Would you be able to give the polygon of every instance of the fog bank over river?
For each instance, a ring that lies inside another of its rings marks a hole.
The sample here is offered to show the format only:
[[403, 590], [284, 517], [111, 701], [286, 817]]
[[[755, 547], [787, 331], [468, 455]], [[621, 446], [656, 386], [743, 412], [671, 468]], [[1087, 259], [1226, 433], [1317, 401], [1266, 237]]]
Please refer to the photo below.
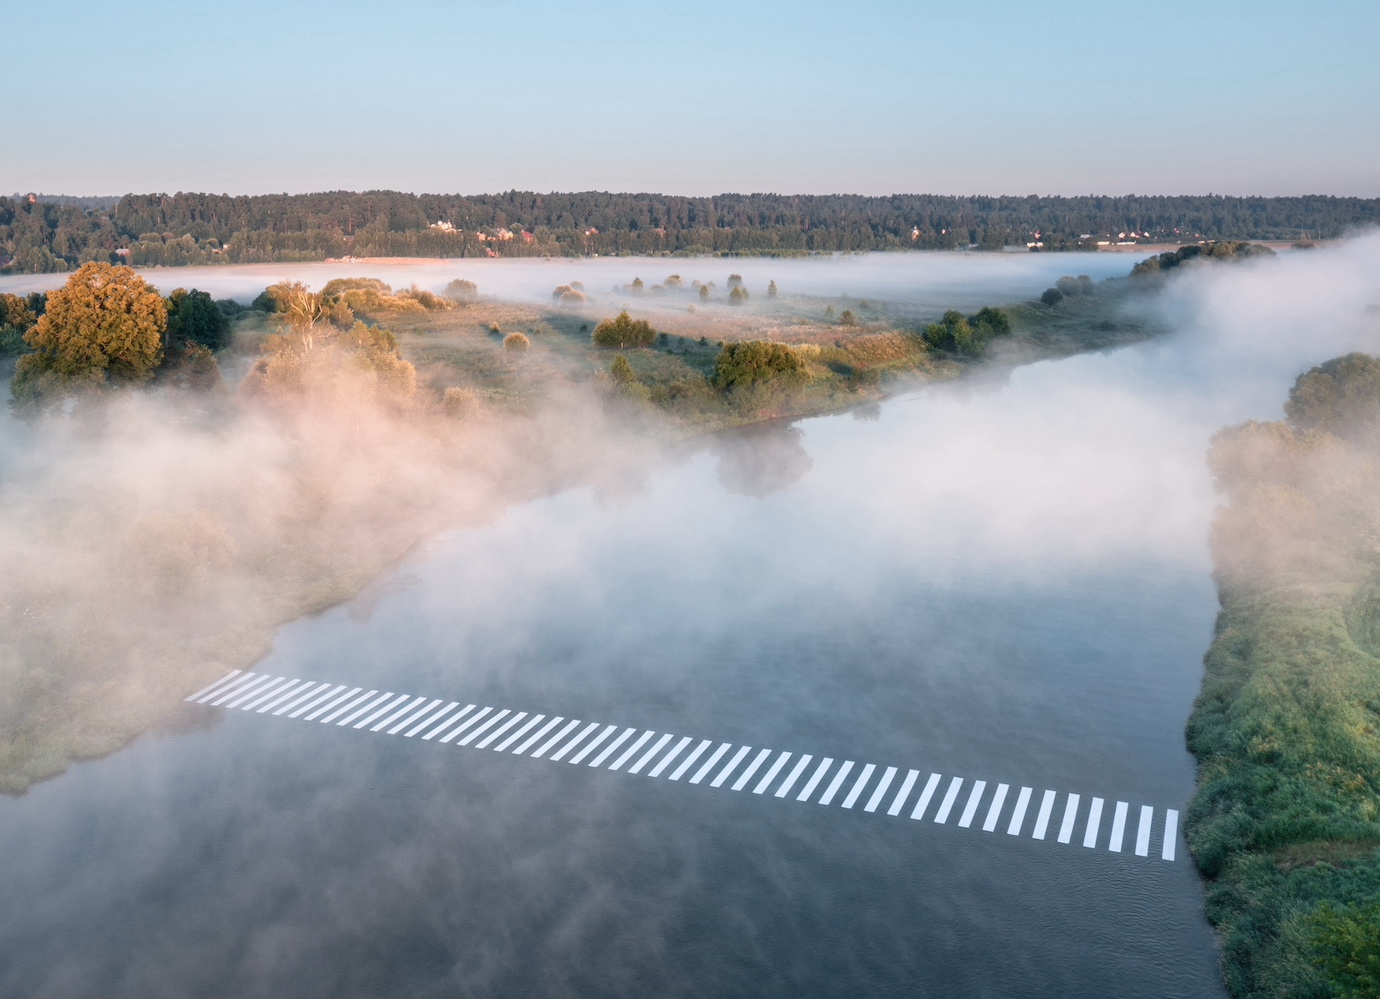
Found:
[[[1162, 303], [1178, 332], [1109, 354], [1078, 356], [920, 390], [850, 413], [726, 434], [650, 458], [623, 477], [526, 503], [487, 527], [442, 535], [347, 605], [284, 627], [262, 671], [797, 753], [1010, 784], [1088, 796], [1183, 810], [1194, 778], [1182, 737], [1217, 608], [1206, 541], [1215, 500], [1203, 457], [1215, 429], [1247, 418], [1272, 419], [1298, 371], [1347, 350], [1379, 348], [1380, 238], [1176, 275]], [[1181, 843], [1174, 862], [1109, 850], [1105, 822], [1096, 844], [1017, 835], [980, 829], [988, 798], [972, 827], [851, 808], [651, 777], [252, 712], [188, 707], [185, 724], [0, 803], [0, 993], [31, 996], [704, 996], [882, 995], [1197, 998], [1221, 995], [1199, 881]], [[1090, 273], [1104, 259], [1124, 274], [1129, 258], [933, 255], [793, 261], [653, 261], [665, 272], [795, 290], [967, 307], [1036, 295], [1061, 273]], [[489, 294], [541, 296], [579, 274], [589, 287], [664, 277], [641, 260], [449, 262], [428, 281], [355, 264], [348, 272], [434, 288], [463, 275]], [[215, 286], [170, 270], [176, 284], [243, 296], [268, 282]], [[273, 279], [325, 273], [272, 265]]]

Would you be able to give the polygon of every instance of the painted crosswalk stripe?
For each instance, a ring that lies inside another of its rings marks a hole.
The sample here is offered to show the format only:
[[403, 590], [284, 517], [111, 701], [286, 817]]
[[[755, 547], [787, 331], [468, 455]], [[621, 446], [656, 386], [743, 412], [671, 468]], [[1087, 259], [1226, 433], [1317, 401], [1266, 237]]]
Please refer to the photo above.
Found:
[[474, 740], [482, 735], [494, 725], [512, 713], [510, 709], [505, 709], [493, 715], [481, 725], [473, 729], [455, 744], [458, 746], [467, 746]]
[[262, 682], [269, 677], [265, 674], [259, 674], [252, 672], [246, 672], [229, 684], [218, 688], [203, 697], [200, 703], [208, 703], [213, 706], [217, 706], [240, 690], [255, 682]]
[[734, 783], [730, 789], [737, 791], [741, 790], [747, 783], [771, 752], [769, 749], [762, 749], [759, 753]]
[[523, 711], [515, 714], [500, 726], [493, 730], [481, 740], [475, 744], [476, 748], [483, 749], [502, 737], [504, 733], [518, 724], [529, 715]]
[[730, 742], [723, 742], [716, 750], [691, 778], [689, 784], [699, 784], [708, 774], [732, 745]]
[[668, 779], [672, 781], [678, 781], [712, 743], [712, 740], [703, 740], [677, 767]]
[[457, 707], [459, 702], [452, 701], [436, 712], [431, 713], [411, 729], [404, 734], [404, 738], [412, 738], [419, 732], [431, 725]]
[[854, 765], [853, 761], [845, 761], [835, 775], [824, 794], [819, 800], [818, 804], [825, 805], [830, 804]]
[[530, 758], [539, 759], [549, 750], [562, 740], [576, 727], [580, 724], [580, 720], [576, 719], [572, 719], [555, 735], [530, 754]]
[[1128, 808], [1128, 802], [1118, 801], [1115, 808], [1108, 848], [1109, 852], [1122, 853], [1125, 825]]
[[890, 765], [884, 772], [883, 776], [864, 808], [864, 812], [875, 812], [896, 774], [897, 768]]
[[261, 705], [267, 706], [278, 703], [287, 697], [291, 696], [291, 692], [300, 688], [305, 681], [298, 679], [294, 679], [286, 684], [264, 692], [242, 705], [240, 710], [249, 711], [256, 709]]
[[939, 824], [945, 824], [964, 781], [963, 778], [955, 776], [951, 780], [943, 799], [933, 821]]
[[1080, 800], [1080, 796], [1075, 793], [1069, 793], [1066, 800], [1066, 805], [1057, 840], [1060, 844], [1066, 844], [1070, 842]]
[[553, 762], [558, 762], [563, 759], [569, 752], [591, 733], [598, 728], [600, 723], [596, 722], [590, 722], [587, 727], [583, 729], [573, 738], [560, 747], [549, 759]]
[[[520, 756], [529, 748], [542, 738], [553, 728], [564, 720], [564, 716], [554, 716], [525, 741], [512, 751], [511, 755]], [[501, 751], [502, 746], [496, 748]]]
[[993, 832], [996, 828], [1007, 793], [1010, 785], [1003, 783], [999, 783], [993, 797], [982, 827], [984, 832]]
[[806, 785], [797, 797], [796, 801], [807, 801], [813, 793], [822, 779], [834, 762], [833, 758], [825, 757], [813, 773]]
[[1135, 850], [1136, 855], [1144, 857], [1149, 856], [1149, 844], [1153, 814], [1153, 806], [1141, 806]]
[[369, 701], [379, 693], [377, 690], [370, 690], [357, 696], [347, 697], [339, 707], [319, 719], [320, 724], [327, 724], [344, 714], [353, 710], [359, 705]]
[[[381, 707], [357, 723], [353, 727], [357, 729], [362, 729], [371, 726], [370, 731], [377, 732], [404, 713], [425, 702], [426, 697], [402, 694], [395, 700]], [[375, 720], [383, 716], [381, 721]]]
[[285, 677], [278, 677], [250, 692], [244, 693], [227, 702], [224, 706], [228, 709], [233, 708], [244, 708], [258, 703], [260, 698], [279, 688], [289, 680]]
[[443, 721], [436, 725], [422, 737], [422, 741], [430, 741], [468, 715], [477, 706], [471, 702], [455, 714], [445, 716]]
[[895, 817], [899, 815], [908, 796], [919, 776], [919, 770], [909, 769], [900, 789], [896, 795], [887, 811], [887, 815]]
[[[345, 691], [347, 685], [340, 684], [332, 687], [324, 692], [310, 698], [306, 703], [292, 711], [287, 717], [296, 718], [306, 712], [334, 703], [334, 699]], [[304, 720], [310, 720], [311, 716]]]
[[262, 674], [241, 685], [236, 686], [216, 697], [210, 702], [214, 707], [223, 705], [228, 708], [239, 702], [242, 698], [250, 695], [252, 691], [273, 680], [273, 676]]
[[842, 805], [846, 809], [851, 809], [856, 802], [862, 791], [870, 779], [872, 774], [875, 770], [875, 764], [868, 763], [864, 768], [860, 776], [851, 788]]
[[763, 794], [775, 779], [786, 762], [792, 757], [792, 753], [783, 751], [776, 759], [765, 775], [752, 790], [754, 794]]
[[626, 772], [636, 775], [649, 763], [652, 758], [658, 754], [673, 737], [671, 733], [666, 733]]
[[720, 787], [741, 761], [750, 751], [751, 747], [747, 746], [742, 746], [729, 762], [720, 771], [711, 783], [711, 787]]
[[598, 767], [602, 765], [606, 759], [614, 753], [618, 748], [625, 741], [636, 731], [636, 727], [628, 727], [593, 760], [589, 764], [590, 767]]
[[[395, 696], [394, 691], [380, 693], [376, 698], [364, 698], [360, 706], [336, 722], [337, 726], [344, 726], [352, 722], [359, 716], [372, 710], [377, 706]], [[407, 695], [400, 695], [405, 699]]]
[[408, 700], [412, 695], [404, 694], [396, 695], [392, 692], [387, 692], [373, 702], [367, 705], [354, 715], [337, 723], [341, 727], [352, 721], [358, 714], [368, 714], [352, 727], [359, 729], [371, 723], [374, 719]]
[[299, 697], [317, 686], [314, 682], [302, 680], [293, 682], [255, 709], [256, 713], [263, 713], [293, 698]]
[[[409, 701], [375, 726], [369, 731], [379, 731], [389, 726], [394, 722], [415, 709], [420, 708], [425, 712], [426, 697], [418, 697], [415, 701]], [[394, 734], [390, 730], [389, 735]]]
[[1018, 795], [1017, 802], [1007, 829], [1007, 835], [1016, 836], [1020, 834], [1027, 808], [1033, 791], [1031, 787], [1023, 786]]
[[986, 787], [986, 781], [977, 779], [974, 783], [958, 824], [959, 828], [969, 828], [972, 822]]
[[932, 771], [910, 816], [914, 820], [921, 820], [934, 794], [941, 779], [941, 775]]
[[[344, 690], [342, 685], [323, 698], [324, 703], [314, 702], [319, 705], [304, 716], [303, 720], [308, 721], [316, 720], [318, 715], [330, 710], [360, 692], [363, 688], [355, 687], [337, 695], [337, 691]], [[294, 712], [290, 717], [296, 717], [299, 712]], [[315, 706], [309, 704], [309, 708]]]
[[611, 771], [617, 771], [651, 738], [656, 734], [653, 730], [645, 730], [641, 736], [612, 764], [607, 768]]
[[619, 727], [615, 724], [609, 724], [601, 733], [588, 743], [573, 757], [569, 761], [572, 765], [576, 765], [580, 763], [613, 733]]
[[1162, 848], [1162, 860], [1171, 861], [1175, 859], [1177, 836], [1177, 829], [1179, 814], [1176, 809], [1167, 809]]
[[1032, 833], [1032, 838], [1039, 840], [1045, 839], [1051, 814], [1057, 793], [1052, 790], [1045, 790], [1034, 829]]
[[658, 777], [666, 768], [684, 749], [692, 740], [692, 737], [686, 736], [681, 739], [657, 764], [648, 774], [651, 777]]
[[1099, 797], [1093, 797], [1091, 801], [1090, 810], [1086, 825], [1083, 846], [1087, 848], [1095, 848], [1100, 825], [1101, 816], [1104, 800]]
[[468, 717], [438, 740], [438, 744], [448, 744], [454, 740], [473, 725], [492, 713], [493, 709], [491, 706], [486, 706]]
[[493, 747], [495, 752], [502, 752], [519, 740], [530, 730], [542, 722], [546, 715], [538, 712], [517, 730], [497, 745]]
[[307, 688], [296, 691], [292, 699], [273, 710], [273, 716], [277, 716], [289, 711], [306, 701], [324, 694], [330, 689], [331, 683], [313, 684]]
[[213, 691], [234, 678], [241, 675], [242, 671], [237, 669], [230, 672], [206, 687], [185, 698], [184, 701], [189, 702], [197, 702], [202, 698], [210, 695]]
[[811, 754], [805, 754], [799, 758], [784, 782], [777, 789], [774, 796], [783, 799], [790, 791], [813, 758]]
[[417, 719], [429, 715], [436, 707], [442, 703], [442, 699], [434, 699], [429, 702], [414, 712], [410, 712], [392, 727], [387, 730], [387, 734], [391, 735], [396, 734], [414, 723]]

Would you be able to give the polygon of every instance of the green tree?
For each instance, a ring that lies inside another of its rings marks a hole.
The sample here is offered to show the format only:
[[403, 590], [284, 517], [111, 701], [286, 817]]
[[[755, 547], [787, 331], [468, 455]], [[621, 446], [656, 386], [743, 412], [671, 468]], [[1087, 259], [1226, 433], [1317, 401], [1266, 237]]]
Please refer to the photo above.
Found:
[[624, 349], [628, 347], [648, 347], [655, 341], [656, 331], [646, 320], [632, 320], [627, 311], [623, 311], [616, 318], [603, 320], [595, 328], [592, 335], [593, 344], [598, 347]]
[[725, 344], [715, 361], [714, 385], [725, 392], [747, 389], [775, 382], [785, 387], [795, 387], [802, 383], [806, 376], [804, 366], [795, 352], [786, 345], [764, 341], [748, 341]]
[[214, 351], [225, 347], [229, 324], [224, 313], [208, 293], [193, 289], [189, 291], [179, 288], [167, 298], [168, 317], [167, 332], [167, 344], [174, 347], [183, 342], [195, 343]]
[[1045, 290], [1040, 297], [1040, 301], [1047, 306], [1053, 306], [1059, 303], [1065, 296], [1057, 287], [1051, 287]]
[[1321, 430], [1358, 443], [1380, 444], [1380, 359], [1363, 353], [1351, 353], [1325, 362], [1298, 377], [1284, 407], [1288, 421], [1298, 430]]
[[35, 352], [20, 358], [11, 387], [15, 402], [20, 409], [37, 408], [78, 392], [143, 384], [150, 378], [162, 357], [162, 344], [167, 325], [167, 310], [163, 298], [130, 268], [91, 261], [77, 270], [62, 288], [49, 295], [46, 310], [24, 340]]
[[744, 286], [738, 284], [732, 286], [729, 295], [729, 302], [733, 305], [743, 305], [749, 297], [749, 293]]
[[631, 382], [636, 379], [635, 373], [625, 356], [618, 354], [610, 365], [610, 375], [616, 383], [623, 384]]

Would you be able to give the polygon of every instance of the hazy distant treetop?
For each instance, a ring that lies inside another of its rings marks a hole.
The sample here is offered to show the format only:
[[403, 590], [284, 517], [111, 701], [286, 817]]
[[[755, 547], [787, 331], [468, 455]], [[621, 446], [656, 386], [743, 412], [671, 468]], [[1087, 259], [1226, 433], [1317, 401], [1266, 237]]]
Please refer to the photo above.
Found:
[[1325, 362], [1300, 376], [1289, 394], [1285, 409], [1289, 423], [1298, 430], [1322, 430], [1351, 441], [1373, 445], [1380, 444], [1380, 359], [1363, 353], [1351, 353]]
[[478, 297], [477, 286], [474, 282], [465, 279], [457, 278], [448, 283], [443, 293], [445, 297], [458, 303], [467, 303], [475, 301]]

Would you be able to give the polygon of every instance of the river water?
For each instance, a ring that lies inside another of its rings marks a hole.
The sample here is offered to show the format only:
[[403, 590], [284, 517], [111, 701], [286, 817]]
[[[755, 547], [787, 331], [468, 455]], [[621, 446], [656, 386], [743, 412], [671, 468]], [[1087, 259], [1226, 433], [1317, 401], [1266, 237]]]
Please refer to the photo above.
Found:
[[[285, 627], [259, 674], [384, 693], [389, 714], [276, 714], [276, 699], [187, 706], [177, 725], [0, 804], [0, 994], [32, 996], [857, 996], [1209, 997], [1222, 995], [1199, 879], [1168, 816], [1187, 807], [1194, 771], [1182, 740], [1217, 608], [1206, 544], [1214, 498], [1202, 455], [1213, 429], [1249, 417], [1273, 419], [1298, 367], [1374, 339], [1375, 242], [1362, 242], [1317, 260], [1297, 256], [1182, 281], [1166, 307], [1179, 332], [1129, 349], [1044, 363], [898, 396], [874, 408], [727, 435], [645, 462], [617, 483], [571, 490], [513, 508], [494, 524], [437, 538], [349, 604]], [[450, 715], [487, 716], [448, 743]], [[1328, 321], [1307, 337], [1292, 334], [1306, 314]]]

